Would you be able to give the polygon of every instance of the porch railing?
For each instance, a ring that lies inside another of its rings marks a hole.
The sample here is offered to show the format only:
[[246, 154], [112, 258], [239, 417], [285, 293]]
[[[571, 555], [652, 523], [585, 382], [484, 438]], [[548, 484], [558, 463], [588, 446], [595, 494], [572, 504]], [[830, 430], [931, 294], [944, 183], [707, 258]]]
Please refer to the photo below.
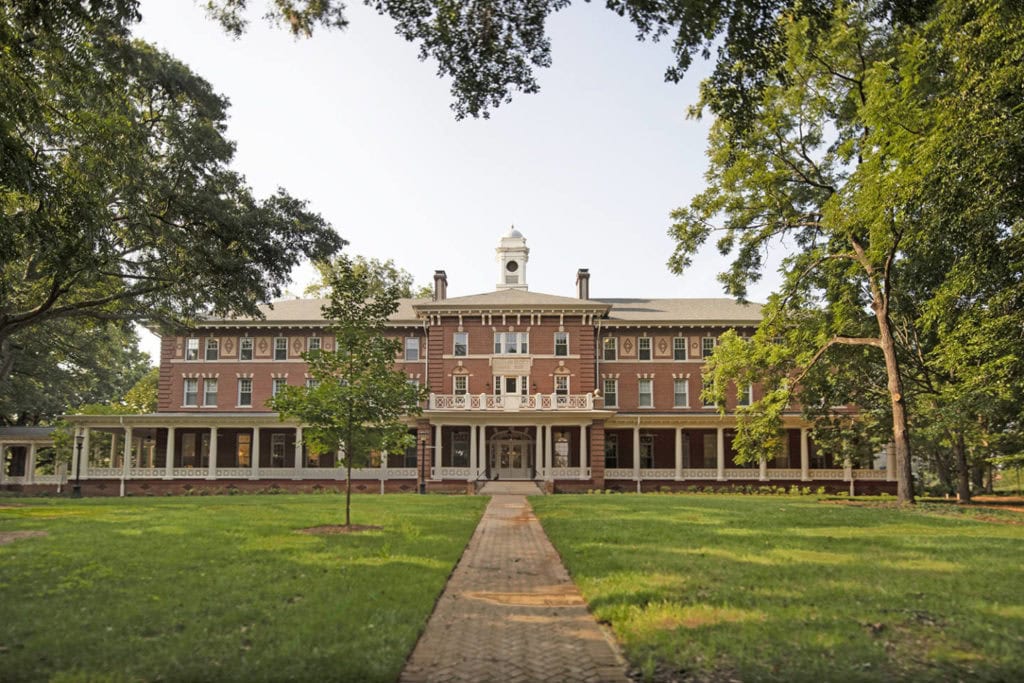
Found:
[[592, 410], [594, 406], [593, 394], [532, 394], [524, 395], [508, 394], [504, 395], [482, 394], [435, 394], [431, 393], [428, 403], [428, 409], [433, 410], [502, 411], [538, 410], [545, 411], [569, 411]]

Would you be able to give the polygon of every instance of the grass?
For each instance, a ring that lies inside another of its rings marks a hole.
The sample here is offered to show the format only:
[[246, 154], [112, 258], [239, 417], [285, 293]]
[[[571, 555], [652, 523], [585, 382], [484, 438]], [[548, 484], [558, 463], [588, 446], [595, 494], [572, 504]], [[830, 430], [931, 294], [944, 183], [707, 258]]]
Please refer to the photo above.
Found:
[[1024, 525], [988, 522], [948, 505], [940, 511], [906, 511], [879, 505], [862, 507], [791, 497], [611, 495], [532, 498], [535, 510], [597, 617], [611, 624], [633, 666], [648, 680], [879, 681], [1024, 680]]
[[340, 522], [344, 498], [334, 495], [160, 498], [156, 499], [9, 500], [20, 507], [0, 507], [0, 531], [46, 530], [47, 537], [23, 539], [0, 547], [0, 681], [394, 681], [488, 501], [483, 498], [398, 495], [357, 497], [352, 505], [354, 523], [381, 525], [383, 530], [351, 535], [313, 536], [296, 533], [296, 529]]

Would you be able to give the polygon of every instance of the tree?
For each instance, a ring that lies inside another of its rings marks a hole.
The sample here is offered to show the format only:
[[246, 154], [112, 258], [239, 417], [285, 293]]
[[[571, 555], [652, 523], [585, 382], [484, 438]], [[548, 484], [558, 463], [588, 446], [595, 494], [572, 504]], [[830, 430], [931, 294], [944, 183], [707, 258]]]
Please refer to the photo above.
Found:
[[416, 286], [412, 274], [396, 265], [393, 260], [382, 261], [377, 259], [356, 255], [351, 259], [340, 257], [346, 265], [340, 267], [337, 260], [316, 262], [315, 265], [320, 278], [305, 289], [305, 295], [318, 297], [329, 294], [329, 282], [335, 269], [340, 268], [351, 267], [355, 276], [369, 279], [369, 291], [374, 295], [393, 285], [399, 298], [424, 298], [432, 296], [432, 289], [427, 286]]
[[278, 296], [293, 267], [303, 258], [327, 259], [345, 242], [303, 202], [280, 190], [269, 199], [255, 199], [241, 175], [229, 169], [235, 146], [224, 137], [228, 104], [208, 83], [168, 55], [129, 36], [128, 28], [137, 18], [136, 3], [129, 0], [3, 3], [0, 9], [0, 217], [0, 382], [6, 382], [14, 363], [14, 338], [49, 322], [78, 320], [176, 322], [204, 313], [257, 314], [257, 303]]
[[305, 443], [318, 452], [343, 452], [343, 463], [347, 470], [346, 485], [345, 526], [351, 526], [351, 468], [367, 465], [372, 452], [404, 450], [411, 443], [404, 417], [419, 414], [424, 392], [408, 381], [404, 373], [394, 369], [394, 363], [401, 351], [401, 342], [386, 335], [388, 317], [397, 310], [400, 284], [376, 281], [366, 269], [357, 268], [360, 261], [340, 256], [326, 273], [331, 299], [324, 309], [324, 318], [331, 321], [331, 329], [335, 337], [335, 350], [309, 352], [304, 355], [314, 386], [287, 386], [269, 401], [269, 405], [280, 414], [280, 419], [296, 419], [302, 423]]
[[[758, 279], [767, 246], [785, 239], [794, 252], [784, 260], [782, 291], [769, 298], [764, 321], [750, 348], [724, 344], [711, 365], [718, 397], [746, 362], [771, 382], [765, 398], [750, 409], [739, 431], [769, 433], [805, 378], [826, 357], [834, 368], [836, 346], [853, 345], [878, 349], [883, 363], [898, 469], [898, 496], [901, 503], [913, 500], [905, 373], [897, 337], [902, 301], [939, 302], [947, 289], [966, 294], [989, 286], [999, 290], [998, 278], [972, 278], [970, 287], [956, 287], [952, 272], [999, 261], [1022, 217], [1021, 146], [1024, 140], [1020, 112], [1022, 18], [1020, 6], [995, 0], [943, 1], [916, 23], [904, 23], [881, 2], [866, 0], [838, 4], [828, 17], [781, 16], [785, 60], [766, 78], [754, 108], [733, 118], [731, 98], [706, 82], [700, 105], [718, 116], [710, 136], [709, 187], [685, 209], [676, 210], [672, 234], [679, 243], [669, 265], [681, 272], [712, 233], [720, 231], [719, 250], [735, 254], [731, 269], [721, 277], [728, 292], [743, 298], [748, 283]], [[741, 456], [753, 458], [756, 439], [737, 439], [752, 449]], [[905, 321], [913, 328], [922, 322], [912, 316]]]
[[0, 424], [23, 425], [46, 424], [79, 405], [112, 402], [121, 397], [150, 367], [149, 357], [138, 348], [138, 337], [130, 326], [113, 322], [77, 321], [57, 319], [41, 324], [36, 329], [15, 335], [10, 339], [9, 346], [13, 369], [5, 381], [0, 383]]

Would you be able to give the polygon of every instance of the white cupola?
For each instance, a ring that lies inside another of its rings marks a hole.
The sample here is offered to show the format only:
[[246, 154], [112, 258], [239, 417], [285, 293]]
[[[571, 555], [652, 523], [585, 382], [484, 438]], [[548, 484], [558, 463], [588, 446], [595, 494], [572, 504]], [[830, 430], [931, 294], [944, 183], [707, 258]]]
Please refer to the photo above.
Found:
[[499, 275], [497, 289], [516, 289], [527, 290], [526, 267], [528, 261], [529, 249], [526, 245], [526, 240], [521, 233], [512, 226], [509, 232], [503, 236], [496, 251], [499, 268]]

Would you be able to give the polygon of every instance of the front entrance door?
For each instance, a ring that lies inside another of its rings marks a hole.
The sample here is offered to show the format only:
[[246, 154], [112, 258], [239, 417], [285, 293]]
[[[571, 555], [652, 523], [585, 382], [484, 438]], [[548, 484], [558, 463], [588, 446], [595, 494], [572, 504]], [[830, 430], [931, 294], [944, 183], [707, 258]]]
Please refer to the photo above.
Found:
[[488, 445], [488, 455], [489, 475], [491, 479], [507, 480], [512, 479], [529, 479], [532, 473], [534, 458], [534, 441], [525, 432], [505, 431], [497, 434], [491, 439]]

